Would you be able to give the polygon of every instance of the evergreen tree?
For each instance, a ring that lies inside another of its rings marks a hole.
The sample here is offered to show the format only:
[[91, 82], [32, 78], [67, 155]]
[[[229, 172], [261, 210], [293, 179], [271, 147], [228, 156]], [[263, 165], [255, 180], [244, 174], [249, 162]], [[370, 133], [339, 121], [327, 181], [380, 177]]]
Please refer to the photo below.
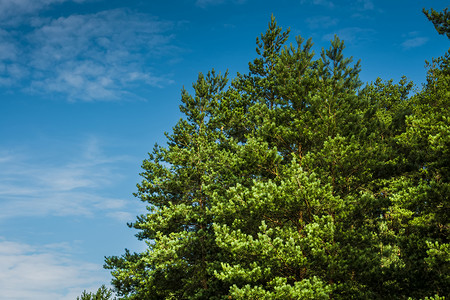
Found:
[[448, 296], [450, 283], [448, 235], [450, 143], [449, 106], [450, 74], [448, 54], [431, 62], [426, 85], [418, 94], [411, 95], [413, 84], [403, 77], [399, 82], [377, 80], [363, 87], [359, 77], [360, 65], [344, 55], [344, 43], [337, 37], [316, 58], [310, 41], [297, 36], [296, 45], [287, 45], [289, 30], [283, 31], [272, 17], [267, 30], [257, 41], [257, 57], [249, 66], [249, 74], [239, 74], [229, 85], [227, 76], [210, 72], [205, 76], [201, 74], [193, 86], [194, 96], [183, 89], [181, 111], [185, 115], [167, 136], [167, 147], [156, 146], [143, 165], [142, 178], [136, 196], [149, 204], [148, 211], [129, 226], [139, 230], [137, 237], [147, 242], [148, 250], [142, 253], [125, 252], [122, 257], [107, 257], [105, 267], [112, 270], [113, 283], [121, 299], [401, 299]]
[[221, 98], [225, 96], [224, 88], [227, 82], [227, 73], [223, 76], [212, 71], [205, 76], [200, 74], [197, 82], [193, 86], [196, 96], [190, 96], [186, 90], [182, 90], [182, 100], [181, 111], [186, 115], [186, 119], [181, 119], [174, 128], [172, 134], [167, 134], [168, 148], [156, 146], [142, 167], [144, 171], [141, 175], [144, 179], [138, 187], [137, 197], [149, 204], [149, 213], [142, 215], [130, 226], [140, 230], [138, 238], [147, 242], [148, 250], [140, 254], [126, 252], [124, 256], [107, 258], [105, 267], [113, 269], [113, 282], [123, 299], [212, 299], [228, 292], [221, 282], [215, 278], [212, 271], [220, 260], [220, 252], [216, 245], [212, 225], [214, 216], [211, 212], [212, 201], [211, 196], [217, 189], [225, 189], [236, 182], [232, 177], [238, 175], [237, 170], [232, 168], [228, 162], [227, 153], [233, 144], [227, 142], [217, 120], [216, 112]]
[[423, 9], [423, 12], [431, 22], [432, 22], [439, 34], [443, 34], [447, 35], [448, 38], [450, 38], [450, 12], [448, 12], [448, 8], [446, 8], [441, 12], [439, 12], [431, 8], [430, 11]]

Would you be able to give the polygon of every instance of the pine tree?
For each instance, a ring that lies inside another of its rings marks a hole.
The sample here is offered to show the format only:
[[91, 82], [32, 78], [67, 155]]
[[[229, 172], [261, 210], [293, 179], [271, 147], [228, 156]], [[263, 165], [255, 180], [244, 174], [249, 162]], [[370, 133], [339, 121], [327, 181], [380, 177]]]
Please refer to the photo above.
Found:
[[432, 22], [439, 34], [443, 34], [447, 35], [448, 38], [450, 38], [450, 12], [448, 12], [448, 8], [446, 8], [441, 12], [439, 12], [431, 8], [430, 12], [424, 8], [423, 12], [430, 21]]
[[406, 131], [396, 137], [399, 146], [405, 149], [407, 161], [413, 166], [411, 172], [405, 172], [390, 182], [391, 203], [386, 221], [386, 229], [389, 235], [396, 240], [396, 245], [403, 263], [405, 287], [412, 291], [411, 296], [418, 298], [435, 295], [442, 296], [450, 296], [450, 248], [449, 244], [450, 230], [449, 214], [450, 209], [450, 75], [450, 55], [448, 51], [444, 56], [433, 60], [429, 67], [427, 81], [422, 91], [413, 97], [413, 112], [406, 120]]
[[138, 238], [147, 242], [148, 250], [143, 253], [127, 253], [121, 257], [109, 257], [106, 261], [106, 268], [113, 269], [113, 282], [123, 299], [212, 299], [226, 292], [211, 272], [211, 268], [219, 259], [219, 253], [215, 244], [212, 228], [213, 216], [210, 211], [211, 205], [211, 195], [217, 187], [224, 189], [228, 184], [222, 177], [233, 171], [228, 169], [226, 154], [228, 145], [221, 142], [223, 134], [216, 122], [215, 112], [219, 99], [224, 96], [224, 89], [227, 82], [227, 74], [223, 76], [212, 71], [205, 76], [201, 74], [194, 86], [195, 96], [190, 96], [186, 90], [182, 90], [182, 100], [181, 111], [186, 115], [186, 119], [181, 119], [174, 128], [172, 134], [167, 134], [168, 148], [155, 146], [154, 151], [143, 164], [144, 172], [140, 175], [145, 179], [138, 186], [137, 196], [143, 201], [149, 203], [149, 213], [142, 215], [130, 226], [139, 230]]
[[287, 45], [290, 30], [283, 31], [272, 17], [267, 30], [257, 41], [257, 58], [249, 64], [249, 74], [239, 74], [229, 84], [227, 73], [223, 76], [213, 71], [198, 77], [192, 96], [183, 88], [180, 109], [184, 116], [167, 136], [167, 147], [156, 146], [143, 165], [142, 180], [135, 195], [148, 204], [148, 211], [129, 226], [139, 230], [137, 237], [147, 242], [148, 250], [142, 253], [125, 252], [124, 256], [107, 258], [105, 267], [112, 270], [113, 283], [121, 299], [397, 299], [439, 298], [450, 294], [448, 235], [450, 143], [449, 106], [450, 74], [448, 54], [431, 62], [426, 84], [420, 92], [412, 94], [413, 84], [404, 77], [398, 82], [377, 80], [364, 86], [359, 78], [360, 63], [344, 56], [344, 42], [337, 37], [316, 58], [311, 41], [297, 36], [296, 45]]

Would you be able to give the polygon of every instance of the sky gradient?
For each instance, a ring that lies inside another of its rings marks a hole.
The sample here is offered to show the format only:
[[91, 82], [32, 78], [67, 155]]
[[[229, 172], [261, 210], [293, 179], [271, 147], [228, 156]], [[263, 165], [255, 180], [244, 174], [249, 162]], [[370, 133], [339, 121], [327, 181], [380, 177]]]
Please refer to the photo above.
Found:
[[169, 132], [179, 118], [180, 92], [184, 85], [189, 91], [199, 72], [230, 70], [230, 78], [238, 72], [246, 74], [248, 63], [255, 58], [256, 37], [266, 30], [272, 13], [281, 27], [291, 29], [291, 43], [297, 35], [313, 39], [316, 54], [337, 34], [346, 44], [345, 54], [361, 61], [361, 79], [367, 83], [377, 78], [399, 80], [404, 74], [420, 88], [426, 77], [425, 61], [443, 55], [449, 48], [448, 39], [437, 34], [422, 12], [423, 7], [441, 10], [448, 5], [448, 1], [374, 1], [368, 0], [346, 1], [316, 0], [181, 0], [177, 1], [113, 0], [0, 0], [0, 299], [76, 299], [84, 289], [94, 290], [111, 279], [109, 273], [102, 269], [104, 256], [121, 255], [125, 248], [140, 252], [145, 246], [134, 237], [135, 232], [125, 225], [145, 210], [145, 206], [132, 196], [138, 182], [141, 163], [156, 143], [165, 144], [164, 131]]

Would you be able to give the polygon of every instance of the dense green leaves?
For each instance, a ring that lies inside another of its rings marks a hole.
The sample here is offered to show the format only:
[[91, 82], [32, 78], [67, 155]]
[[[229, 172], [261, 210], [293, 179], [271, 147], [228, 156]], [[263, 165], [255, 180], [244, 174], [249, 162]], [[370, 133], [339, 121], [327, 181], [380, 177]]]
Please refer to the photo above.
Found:
[[364, 86], [359, 78], [360, 65], [344, 55], [344, 43], [337, 37], [317, 57], [312, 50], [312, 41], [298, 37], [295, 45], [286, 45], [290, 31], [283, 31], [272, 17], [268, 30], [257, 39], [257, 58], [249, 65], [249, 74], [239, 74], [229, 83], [227, 76], [212, 71], [205, 75], [200, 74], [191, 94], [183, 88], [180, 109], [185, 115], [167, 136], [167, 147], [156, 146], [144, 163], [136, 196], [149, 204], [148, 211], [130, 225], [139, 231], [137, 237], [147, 243], [148, 249], [141, 253], [126, 252], [122, 257], [107, 257], [105, 267], [112, 270], [113, 283], [120, 299], [406, 299], [437, 299], [450, 293], [449, 213], [450, 85], [449, 54], [434, 60], [429, 67], [427, 83], [417, 94], [412, 94], [413, 84], [404, 78], [398, 82], [377, 80]]

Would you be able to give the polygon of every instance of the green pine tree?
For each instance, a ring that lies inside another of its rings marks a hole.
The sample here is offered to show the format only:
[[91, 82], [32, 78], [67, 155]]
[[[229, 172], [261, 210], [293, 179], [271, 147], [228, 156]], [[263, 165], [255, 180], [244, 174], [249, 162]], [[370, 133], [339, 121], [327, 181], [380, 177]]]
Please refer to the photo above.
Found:
[[190, 96], [186, 90], [182, 91], [182, 104], [180, 108], [187, 118], [180, 120], [173, 130], [173, 134], [167, 134], [168, 142], [167, 148], [155, 146], [153, 153], [144, 162], [142, 167], [144, 171], [141, 175], [144, 179], [138, 186], [137, 197], [149, 204], [149, 213], [140, 216], [131, 226], [139, 230], [138, 238], [147, 242], [149, 248], [145, 253], [127, 253], [121, 257], [109, 257], [106, 261], [106, 268], [113, 269], [113, 282], [123, 299], [213, 299], [227, 293], [227, 289], [215, 277], [212, 271], [220, 258], [220, 252], [216, 245], [212, 226], [214, 216], [211, 212], [212, 202], [212, 194], [217, 190], [223, 190], [235, 183], [232, 176], [236, 176], [235, 170], [228, 163], [228, 154], [234, 143], [228, 143], [217, 119], [216, 113], [221, 98], [226, 96], [224, 91], [227, 81], [227, 74], [223, 76], [212, 71], [205, 76], [200, 74], [197, 82], [193, 86], [196, 95]]
[[113, 283], [120, 299], [409, 299], [438, 299], [449, 294], [449, 194], [450, 138], [449, 111], [450, 83], [449, 54], [431, 61], [426, 85], [416, 95], [412, 92], [413, 84], [404, 77], [398, 82], [378, 80], [363, 86], [359, 78], [360, 64], [344, 56], [344, 42], [337, 37], [315, 57], [312, 41], [297, 37], [295, 45], [288, 45], [289, 30], [283, 31], [272, 17], [267, 30], [257, 41], [257, 58], [249, 64], [249, 74], [238, 74], [229, 84], [227, 73], [223, 76], [212, 71], [205, 76], [201, 74], [193, 86], [194, 96], [183, 89], [181, 111], [185, 115], [167, 136], [167, 147], [156, 146], [143, 165], [142, 180], [135, 195], [148, 204], [148, 211], [129, 226], [139, 230], [137, 237], [147, 243], [148, 249], [142, 253], [126, 253], [120, 257], [107, 257], [105, 267], [112, 270]]
[[429, 12], [424, 7], [423, 12], [430, 21], [432, 22], [439, 34], [443, 34], [447, 35], [448, 38], [450, 38], [450, 12], [448, 12], [448, 8], [446, 8], [441, 12], [439, 12], [431, 8]]

